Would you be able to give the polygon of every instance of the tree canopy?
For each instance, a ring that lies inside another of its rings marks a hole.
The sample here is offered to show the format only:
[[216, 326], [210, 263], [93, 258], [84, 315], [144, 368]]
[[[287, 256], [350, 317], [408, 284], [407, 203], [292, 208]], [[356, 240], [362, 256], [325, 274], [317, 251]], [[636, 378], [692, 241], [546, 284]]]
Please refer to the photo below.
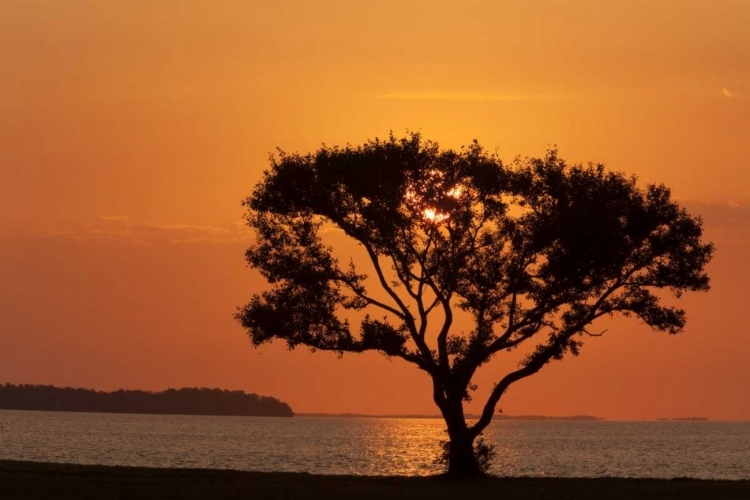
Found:
[[[237, 316], [255, 345], [282, 338], [291, 349], [299, 345], [341, 353], [375, 351], [412, 363], [432, 377], [434, 400], [446, 419], [452, 447], [449, 459], [451, 469], [477, 468], [467, 448], [489, 423], [501, 397], [511, 384], [537, 372], [550, 361], [577, 354], [590, 330], [591, 323], [602, 316], [635, 316], [654, 329], [675, 335], [685, 327], [685, 311], [665, 302], [663, 289], [678, 297], [685, 291], [708, 291], [710, 281], [704, 269], [714, 251], [712, 245], [701, 241], [702, 221], [680, 208], [664, 185], [638, 186], [634, 177], [606, 170], [602, 164], [568, 165], [553, 148], [542, 158], [519, 158], [507, 165], [475, 142], [456, 151], [442, 148], [415, 132], [403, 138], [374, 139], [360, 146], [324, 147], [309, 155], [279, 153], [247, 201], [247, 223], [256, 232], [256, 242], [247, 250], [246, 259], [272, 286], [238, 311]], [[531, 343], [527, 356], [517, 368], [498, 379], [478, 421], [468, 426], [463, 415], [463, 402], [470, 397], [474, 372], [498, 354]], [[360, 245], [367, 257], [367, 269], [333, 249], [323, 234], [333, 227]], [[472, 319], [470, 332], [453, 327], [457, 310]]]

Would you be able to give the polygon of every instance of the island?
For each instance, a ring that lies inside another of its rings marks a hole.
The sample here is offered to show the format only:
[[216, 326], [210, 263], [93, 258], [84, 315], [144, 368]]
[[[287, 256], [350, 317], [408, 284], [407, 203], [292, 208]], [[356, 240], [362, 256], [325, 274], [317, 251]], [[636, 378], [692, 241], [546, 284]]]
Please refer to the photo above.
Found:
[[87, 389], [66, 387], [61, 388], [49, 385], [23, 385], [0, 384], [0, 409], [15, 410], [86, 412], [144, 414], [189, 415], [293, 417], [294, 413], [288, 404], [272, 397], [237, 391], [203, 388], [193, 388], [169, 389], [159, 392], [136, 390], [119, 390], [112, 392], [104, 392]]

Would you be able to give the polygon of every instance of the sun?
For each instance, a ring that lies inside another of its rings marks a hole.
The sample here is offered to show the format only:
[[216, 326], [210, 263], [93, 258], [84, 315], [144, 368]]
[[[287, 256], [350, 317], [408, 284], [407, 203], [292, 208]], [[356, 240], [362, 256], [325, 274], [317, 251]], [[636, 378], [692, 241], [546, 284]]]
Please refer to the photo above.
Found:
[[[408, 189], [405, 196], [407, 203], [417, 210], [421, 210], [423, 217], [430, 222], [437, 224], [449, 219], [450, 215], [435, 208], [419, 194], [414, 189]], [[457, 184], [446, 191], [444, 195], [459, 200], [465, 192], [465, 188], [461, 184]]]
[[428, 220], [435, 223], [439, 223], [449, 218], [449, 215], [444, 213], [439, 212], [432, 208], [426, 208], [423, 213], [424, 217]]

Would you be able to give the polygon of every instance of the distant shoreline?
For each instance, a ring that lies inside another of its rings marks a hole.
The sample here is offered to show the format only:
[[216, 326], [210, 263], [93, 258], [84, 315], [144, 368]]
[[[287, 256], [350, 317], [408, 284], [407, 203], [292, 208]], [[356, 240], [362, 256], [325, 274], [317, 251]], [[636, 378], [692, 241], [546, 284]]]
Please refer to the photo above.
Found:
[[[443, 419], [441, 415], [414, 414], [384, 415], [349, 413], [296, 413], [295, 416], [305, 418], [362, 418], [385, 419]], [[568, 416], [521, 415], [513, 416], [503, 414], [494, 416], [494, 420], [544, 420], [567, 421], [603, 421], [604, 418], [586, 415]], [[475, 420], [480, 418], [480, 415], [474, 414], [466, 414], [465, 418], [469, 420]]]

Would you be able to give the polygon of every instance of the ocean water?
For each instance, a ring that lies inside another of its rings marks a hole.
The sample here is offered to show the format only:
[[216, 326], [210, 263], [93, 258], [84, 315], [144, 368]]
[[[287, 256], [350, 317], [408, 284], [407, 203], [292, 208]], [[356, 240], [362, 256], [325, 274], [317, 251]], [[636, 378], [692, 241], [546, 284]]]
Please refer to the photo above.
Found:
[[[422, 475], [440, 472], [434, 463], [439, 441], [445, 438], [443, 422], [436, 419], [420, 419], [223, 417], [139, 415], [13, 411], [0, 410], [0, 459], [158, 467], [187, 467], [271, 471], [290, 471], [320, 474], [391, 475]], [[620, 422], [598, 421], [506, 421], [495, 421], [485, 433], [486, 440], [496, 446], [497, 455], [491, 473], [502, 476], [617, 477], [690, 477], [712, 479], [750, 479], [750, 422]]]

